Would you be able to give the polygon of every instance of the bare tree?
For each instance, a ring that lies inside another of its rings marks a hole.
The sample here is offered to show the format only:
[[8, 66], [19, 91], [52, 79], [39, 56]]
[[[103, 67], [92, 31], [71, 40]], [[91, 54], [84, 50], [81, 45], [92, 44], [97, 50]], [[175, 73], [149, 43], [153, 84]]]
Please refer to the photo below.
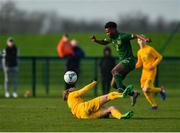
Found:
[[[3, 1], [0, 5], [0, 34], [25, 33], [36, 33], [45, 34], [50, 33], [71, 32], [98, 32], [103, 30], [104, 26], [103, 27], [104, 24], [99, 20], [97, 20], [89, 22], [82, 20], [76, 20], [76, 21], [71, 18], [67, 18], [60, 16], [55, 12], [44, 13], [40, 12], [34, 12], [36, 11], [30, 12], [30, 13], [23, 10], [18, 9], [13, 1]], [[141, 12], [138, 12], [134, 13], [130, 13], [120, 17], [119, 21], [117, 22], [121, 31], [136, 32], [168, 32], [172, 31], [172, 27], [178, 23], [180, 23], [178, 21], [168, 22], [162, 17], [160, 16], [156, 21], [152, 22], [150, 21], [149, 17], [145, 14]]]
[[44, 20], [45, 15], [46, 14], [37, 12], [29, 13], [28, 13], [22, 10], [17, 9], [17, 8], [14, 2], [10, 1], [8, 1], [6, 2], [1, 4], [0, 11], [0, 25], [1, 23], [0, 29], [0, 33], [3, 34], [21, 33], [39, 33], [41, 29], [42, 24]]

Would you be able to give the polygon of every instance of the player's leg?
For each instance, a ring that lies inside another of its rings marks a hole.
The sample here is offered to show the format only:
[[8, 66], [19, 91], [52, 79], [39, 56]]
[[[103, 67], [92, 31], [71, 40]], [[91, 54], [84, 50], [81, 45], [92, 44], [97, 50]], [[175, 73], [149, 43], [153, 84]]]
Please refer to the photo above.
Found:
[[151, 104], [152, 108], [150, 109], [155, 110], [158, 108], [157, 104], [154, 99], [152, 95], [153, 93], [148, 92], [144, 92], [144, 94], [148, 102]]
[[109, 114], [113, 115], [111, 116], [117, 119], [128, 119], [132, 117], [133, 116], [133, 112], [131, 111], [124, 114], [123, 114], [117, 109], [113, 106], [111, 106], [105, 109], [101, 110], [101, 116], [104, 116], [108, 114]]
[[115, 92], [111, 92], [105, 95], [99, 97], [99, 102], [101, 107], [102, 106], [106, 103], [110, 101], [118, 98], [122, 98], [126, 96], [132, 91], [131, 88], [126, 88], [123, 93]]
[[111, 87], [113, 87], [114, 89], [118, 89], [117, 88], [114, 77], [112, 77], [111, 83]]
[[[131, 105], [134, 106], [136, 102], [137, 98], [139, 94], [137, 91], [134, 91], [134, 92], [133, 96], [132, 93], [128, 94], [130, 96], [131, 100]], [[117, 89], [117, 88], [114, 78], [113, 78], [111, 82], [111, 86], [116, 89]], [[125, 89], [126, 87], [124, 84], [123, 88]], [[127, 86], [130, 87], [131, 89], [131, 86]]]
[[[127, 88], [124, 84], [123, 87], [124, 91], [126, 89], [131, 89], [132, 90], [131, 93], [130, 91], [128, 95], [131, 96], [133, 89], [133, 86], [132, 88], [130, 84]], [[111, 86], [116, 89], [117, 89], [117, 88], [114, 78], [113, 78], [111, 82]]]
[[[122, 82], [126, 75], [127, 75], [127, 71], [125, 67], [125, 65], [118, 63], [120, 64], [118, 64], [113, 68], [112, 73], [113, 77], [112, 82], [111, 84], [114, 85], [115, 88], [115, 83], [117, 88], [120, 92], [123, 92], [125, 88], [124, 84]], [[128, 94], [131, 96], [133, 96], [134, 95], [134, 91], [133, 91]]]
[[5, 97], [8, 98], [10, 97], [9, 89], [10, 81], [10, 71], [8, 67], [5, 67], [4, 70], [4, 83], [5, 93]]
[[99, 97], [99, 102], [100, 106], [102, 106], [106, 103], [112, 100], [119, 98], [123, 98], [123, 94], [118, 92], [111, 92], [107, 94]]
[[163, 101], [164, 100], [166, 99], [166, 94], [165, 87], [163, 86], [159, 87], [155, 87], [154, 85], [155, 77], [156, 77], [157, 69], [156, 69], [152, 71], [151, 72], [151, 76], [150, 74], [151, 79], [149, 80], [152, 82], [148, 83], [151, 85], [149, 85], [151, 89], [150, 88], [149, 92], [154, 93], [160, 93], [160, 95]]
[[17, 98], [18, 96], [17, 91], [17, 87], [18, 73], [18, 67], [14, 67], [13, 69], [12, 67], [12, 77], [14, 90], [13, 95], [14, 98]]
[[131, 90], [132, 89], [128, 88], [126, 89], [125, 89], [123, 93], [115, 92], [111, 92], [105, 95], [98, 97], [86, 102], [84, 102], [84, 107], [86, 112], [88, 112], [87, 116], [88, 115], [99, 110], [104, 104], [110, 101], [118, 98], [122, 98], [128, 95], [128, 94]]
[[161, 92], [160, 93], [162, 100], [165, 100], [166, 98], [166, 90], [164, 86], [161, 86]]
[[101, 96], [98, 97], [88, 101], [84, 102], [84, 106], [83, 106], [87, 116], [91, 115], [91, 114], [96, 112], [106, 103], [114, 99], [116, 99], [120, 97], [121, 97], [122, 94], [118, 92], [116, 92], [116, 94], [111, 93]]
[[125, 66], [122, 64], [118, 64], [113, 68], [112, 73], [112, 74], [114, 78], [114, 80], [116, 84], [118, 90], [122, 92], [124, 91], [124, 87], [123, 89], [124, 86], [122, 82], [124, 78], [126, 73], [125, 72]]
[[153, 93], [160, 93], [160, 95], [163, 101], [164, 100], [166, 99], [166, 94], [165, 87], [163, 86], [159, 87], [155, 87], [153, 83], [153, 81], [150, 85], [150, 90], [149, 88], [148, 92]]
[[154, 84], [153, 80], [155, 79], [148, 79], [147, 81], [146, 79], [144, 90], [145, 90], [151, 93], [160, 93], [161, 92], [161, 88], [159, 87], [155, 87]]
[[153, 93], [162, 91], [159, 89], [161, 88], [155, 88], [153, 84], [154, 84], [154, 82], [156, 74], [156, 69], [152, 70], [151, 71], [149, 70], [143, 70], [142, 77], [144, 80], [143, 87], [144, 91], [147, 91]]
[[[112, 72], [113, 78], [111, 84], [112, 86], [117, 87], [117, 89], [121, 92], [126, 88], [125, 86], [122, 82], [123, 80], [126, 76], [132, 69], [133, 68], [128, 67], [133, 63], [127, 62], [129, 61], [125, 61], [123, 62], [118, 64], [113, 68]], [[133, 91], [128, 94], [131, 96], [131, 102], [132, 100], [131, 105], [133, 106], [135, 105], [137, 97], [139, 96], [139, 93], [138, 92], [133, 90]], [[133, 86], [132, 85], [128, 85], [127, 87], [133, 89]]]
[[[120, 92], [124, 91], [124, 90], [126, 87], [122, 82], [126, 76], [131, 70], [132, 72], [132, 68], [128, 67], [133, 63], [129, 63], [131, 62], [127, 60], [127, 61], [125, 60], [115, 66], [112, 71], [113, 78], [111, 84], [113, 86], [117, 88]], [[133, 91], [128, 95], [132, 96], [134, 95], [134, 91]], [[133, 87], [132, 84], [131, 87]]]
[[141, 87], [144, 94], [148, 102], [151, 104], [152, 108], [153, 109], [157, 109], [157, 105], [155, 101], [152, 96], [153, 93], [149, 92], [150, 88], [149, 80], [147, 79], [149, 75], [148, 74], [145, 70], [143, 70], [141, 78]]
[[162, 99], [165, 100], [166, 98], [166, 94], [165, 87], [161, 86], [163, 87], [155, 87], [154, 84], [155, 79], [157, 70], [155, 69], [152, 71], [147, 71], [142, 75], [146, 75], [147, 79], [145, 82], [144, 86], [144, 90], [149, 92], [152, 93], [160, 93]]
[[[118, 89], [115, 81], [115, 80], [114, 76], [111, 81], [111, 87], [112, 87], [116, 89]], [[123, 84], [123, 89], [127, 88], [126, 87], [123, 83], [122, 86]]]

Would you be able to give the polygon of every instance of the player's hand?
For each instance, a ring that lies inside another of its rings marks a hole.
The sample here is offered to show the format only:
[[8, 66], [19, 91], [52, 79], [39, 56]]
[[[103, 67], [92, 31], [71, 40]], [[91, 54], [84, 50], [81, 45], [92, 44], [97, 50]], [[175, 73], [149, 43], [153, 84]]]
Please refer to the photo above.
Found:
[[143, 88], [143, 92], [148, 92], [149, 88]]
[[154, 66], [150, 66], [149, 69], [149, 70], [153, 71], [151, 70], [154, 70]]
[[92, 82], [97, 82], [97, 80], [95, 79], [93, 79]]
[[99, 83], [95, 80], [94, 80], [91, 82], [96, 84]]
[[93, 35], [91, 38], [92, 41], [95, 42], [97, 40], [95, 36]]

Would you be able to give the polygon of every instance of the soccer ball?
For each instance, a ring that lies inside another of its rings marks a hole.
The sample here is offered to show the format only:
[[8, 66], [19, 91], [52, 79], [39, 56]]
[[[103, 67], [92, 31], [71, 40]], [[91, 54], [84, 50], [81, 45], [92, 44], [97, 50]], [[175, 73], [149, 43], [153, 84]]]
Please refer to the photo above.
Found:
[[73, 71], [67, 71], [64, 75], [64, 81], [68, 84], [74, 84], [77, 80], [77, 74]]
[[27, 98], [31, 96], [31, 94], [29, 90], [26, 90], [24, 94], [24, 97]]

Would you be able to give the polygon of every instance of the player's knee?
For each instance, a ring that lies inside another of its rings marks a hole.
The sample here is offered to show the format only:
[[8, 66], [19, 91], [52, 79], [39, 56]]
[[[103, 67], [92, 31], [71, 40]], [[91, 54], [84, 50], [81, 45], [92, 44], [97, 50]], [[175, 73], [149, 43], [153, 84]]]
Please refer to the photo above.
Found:
[[111, 82], [111, 87], [116, 88], [116, 86], [115, 82]]
[[118, 73], [117, 69], [113, 69], [111, 72], [114, 77], [115, 74], [119, 74]]
[[111, 82], [111, 87], [114, 88], [114, 84], [112, 83]]
[[115, 109], [117, 109], [113, 106], [111, 106], [108, 108], [109, 112], [110, 112]]

